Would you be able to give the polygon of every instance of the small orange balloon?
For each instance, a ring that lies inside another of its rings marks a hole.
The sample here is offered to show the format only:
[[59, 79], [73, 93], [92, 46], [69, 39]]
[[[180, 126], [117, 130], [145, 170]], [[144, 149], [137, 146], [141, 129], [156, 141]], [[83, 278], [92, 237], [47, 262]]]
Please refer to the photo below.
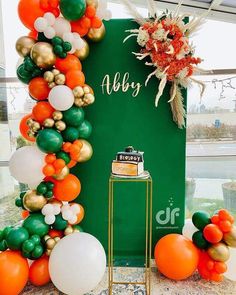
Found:
[[83, 73], [83, 72], [76, 70], [71, 70], [66, 73], [66, 85], [72, 89], [73, 89], [77, 86], [84, 86], [85, 82], [85, 77]]
[[94, 17], [91, 22], [91, 27], [97, 29], [101, 27], [103, 23], [102, 24], [102, 20], [97, 17]]
[[29, 211], [25, 210], [23, 210], [21, 214], [22, 218], [25, 219], [30, 215]]
[[36, 40], [38, 36], [38, 32], [35, 30], [33, 30], [29, 32], [28, 35], [30, 37]]
[[218, 226], [214, 224], [209, 224], [204, 228], [203, 233], [204, 236], [207, 241], [214, 244], [219, 242], [221, 241], [223, 237], [223, 233], [222, 232]]
[[197, 268], [199, 260], [199, 252], [193, 243], [193, 242], [181, 235], [177, 234], [169, 234], [160, 239], [155, 248], [155, 260], [158, 268], [161, 273], [167, 277], [174, 280], [181, 280], [185, 279], [189, 277], [194, 273]]
[[28, 125], [27, 126], [27, 121], [32, 118], [32, 114], [27, 114], [29, 115], [24, 116], [21, 120], [19, 127], [20, 132], [23, 137], [29, 141], [34, 142], [35, 142], [36, 139], [34, 137], [30, 137], [28, 134], [28, 132], [30, 129]]
[[28, 29], [33, 30], [34, 30], [34, 23], [37, 18], [43, 16], [45, 12], [44, 11], [40, 6], [40, 0], [20, 0], [18, 6], [18, 14], [21, 21]]
[[45, 157], [45, 161], [47, 164], [51, 164], [57, 159], [55, 155], [53, 154], [47, 154]]
[[51, 118], [53, 113], [55, 110], [50, 104], [49, 102], [38, 102], [33, 108], [32, 112], [33, 116], [33, 118], [37, 121], [42, 124], [47, 118]]
[[56, 172], [54, 166], [52, 164], [48, 164], [44, 166], [42, 170], [43, 174], [46, 176], [53, 176], [55, 173]]
[[46, 100], [48, 97], [50, 90], [50, 89], [47, 82], [44, 78], [40, 77], [36, 77], [31, 80], [29, 84], [29, 92], [31, 96], [35, 99], [40, 101], [41, 100]]
[[70, 70], [76, 70], [80, 71], [82, 70], [82, 66], [80, 60], [75, 56], [76, 55], [68, 54], [66, 58], [62, 59], [57, 57], [55, 64], [55, 67], [60, 71], [65, 74], [66, 73]]
[[76, 167], [77, 161], [73, 160], [71, 160], [68, 165], [67, 165], [69, 169], [73, 168], [75, 165]]
[[222, 274], [226, 272], [227, 270], [227, 266], [224, 262], [220, 262], [216, 261], [215, 263], [215, 267], [214, 268], [217, 273]]
[[90, 28], [84, 27], [82, 27], [81, 24], [80, 20], [76, 20], [78, 21], [72, 21], [71, 24], [72, 32], [76, 32], [77, 33], [82, 37], [83, 37], [88, 33], [89, 29]]
[[28, 264], [27, 259], [23, 258], [19, 252], [13, 251], [6, 251], [0, 253], [0, 295], [18, 295], [24, 288], [28, 280], [29, 274], [29, 268]]
[[69, 174], [66, 178], [60, 181], [55, 181], [54, 184], [54, 190], [53, 188], [54, 196], [55, 198], [61, 201], [68, 201], [68, 202], [72, 201], [77, 198], [80, 193], [81, 189], [81, 185], [79, 179], [75, 176], [73, 174]]
[[49, 283], [51, 279], [50, 280], [49, 267], [49, 257], [47, 256], [42, 256], [42, 257], [33, 262], [31, 266], [30, 265], [29, 275], [29, 279], [32, 284], [36, 286], [41, 286], [45, 285]]
[[49, 231], [48, 235], [52, 238], [58, 237], [62, 238], [64, 235], [63, 231], [53, 229], [49, 230]]

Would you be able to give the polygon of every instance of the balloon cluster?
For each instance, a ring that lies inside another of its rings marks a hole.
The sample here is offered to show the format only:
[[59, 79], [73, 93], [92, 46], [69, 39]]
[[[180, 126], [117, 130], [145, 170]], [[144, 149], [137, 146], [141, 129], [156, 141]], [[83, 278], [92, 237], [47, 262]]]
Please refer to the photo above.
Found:
[[[234, 217], [225, 209], [221, 209], [212, 216], [202, 210], [194, 213], [191, 220], [188, 219], [183, 229], [183, 235], [192, 240], [195, 245], [201, 252], [198, 267], [199, 273], [204, 279], [219, 282], [223, 280], [223, 275], [228, 278], [227, 267], [234, 263], [234, 257], [231, 257], [231, 247], [236, 247], [236, 228], [234, 225]], [[231, 274], [228, 276], [232, 278]]]
[[[19, 18], [26, 27], [30, 30], [29, 34], [18, 39], [16, 43], [16, 50], [23, 59], [17, 70], [17, 75], [20, 81], [28, 85], [29, 94], [36, 103], [31, 113], [22, 118], [19, 128], [22, 136], [32, 144], [14, 151], [9, 163], [11, 175], [21, 183], [27, 184], [30, 189], [20, 194], [14, 203], [23, 209], [22, 214], [24, 221], [18, 227], [7, 227], [0, 232], [0, 282], [2, 294], [19, 294], [24, 287], [28, 279], [38, 287], [49, 282], [51, 277], [54, 284], [63, 292], [67, 294], [83, 294], [88, 292], [99, 283], [105, 271], [106, 261], [104, 250], [99, 242], [93, 237], [82, 232], [82, 228], [78, 225], [83, 219], [85, 214], [84, 209], [81, 205], [74, 202], [81, 192], [81, 184], [79, 179], [74, 175], [70, 173], [70, 169], [78, 163], [87, 161], [92, 157], [93, 151], [91, 144], [87, 140], [92, 132], [92, 127], [89, 121], [85, 120], [85, 107], [95, 102], [95, 97], [92, 88], [85, 83], [85, 77], [80, 59], [84, 60], [89, 54], [89, 42], [102, 40], [105, 34], [101, 7], [104, 7], [105, 20], [111, 17], [104, 3], [98, 4], [97, 0], [19, 0], [18, 9]], [[27, 259], [35, 260], [29, 268]], [[98, 6], [100, 17], [97, 15]]]

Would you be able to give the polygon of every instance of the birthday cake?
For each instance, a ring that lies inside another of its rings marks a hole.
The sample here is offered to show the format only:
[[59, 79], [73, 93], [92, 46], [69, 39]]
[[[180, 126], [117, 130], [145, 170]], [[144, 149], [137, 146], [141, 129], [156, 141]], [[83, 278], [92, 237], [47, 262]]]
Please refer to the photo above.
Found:
[[133, 176], [133, 177], [142, 175], [144, 172], [144, 158], [143, 156], [144, 152], [134, 150], [133, 146], [129, 146], [122, 152], [118, 152], [114, 161], [113, 159], [112, 166], [112, 174], [118, 176]]

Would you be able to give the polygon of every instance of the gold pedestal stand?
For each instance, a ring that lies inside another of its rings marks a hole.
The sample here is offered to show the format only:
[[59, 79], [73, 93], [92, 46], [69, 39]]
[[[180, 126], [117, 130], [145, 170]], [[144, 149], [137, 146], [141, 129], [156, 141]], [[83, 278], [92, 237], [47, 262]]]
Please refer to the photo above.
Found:
[[[144, 285], [146, 290], [146, 294], [149, 295], [151, 294], [151, 267], [152, 245], [152, 179], [150, 175], [148, 178], [120, 178], [111, 176], [109, 180], [109, 195], [108, 230], [108, 285], [109, 295], [113, 295], [113, 285], [124, 285], [128, 284], [135, 285]], [[114, 271], [114, 252], [113, 247], [114, 239], [113, 241], [114, 235], [113, 236], [114, 228], [113, 220], [114, 208], [114, 183], [119, 183], [121, 182], [133, 182], [146, 183], [146, 193], [145, 200], [146, 198], [145, 215], [145, 267], [145, 280], [140, 282], [121, 282], [123, 281], [116, 282], [113, 277]]]

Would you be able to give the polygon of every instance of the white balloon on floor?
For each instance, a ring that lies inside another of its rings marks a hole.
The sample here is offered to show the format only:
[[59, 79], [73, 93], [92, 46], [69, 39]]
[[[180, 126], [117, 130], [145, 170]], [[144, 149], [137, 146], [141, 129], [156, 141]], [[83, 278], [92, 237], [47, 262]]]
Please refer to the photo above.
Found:
[[198, 230], [194, 225], [192, 222], [192, 219], [186, 219], [185, 222], [185, 224], [182, 230], [182, 232], [183, 236], [184, 236], [189, 239], [192, 240], [192, 237], [194, 233], [198, 231]]
[[230, 254], [230, 258], [229, 259], [226, 263], [227, 267], [227, 272], [224, 273], [224, 276], [228, 279], [234, 281], [236, 281], [236, 248], [229, 247]]
[[40, 151], [36, 146], [25, 146], [15, 151], [11, 158], [9, 162], [9, 167], [11, 175], [18, 181], [21, 183], [28, 184], [31, 188], [35, 188], [41, 182], [45, 176], [43, 174], [42, 169], [45, 164], [44, 161], [45, 154]]
[[103, 247], [97, 239], [91, 235], [86, 233], [73, 233], [73, 234], [66, 236], [57, 243], [50, 256], [49, 267], [50, 276], [53, 283], [61, 292], [71, 295], [82, 295], [94, 289], [100, 282], [105, 274], [106, 266], [106, 255]]

